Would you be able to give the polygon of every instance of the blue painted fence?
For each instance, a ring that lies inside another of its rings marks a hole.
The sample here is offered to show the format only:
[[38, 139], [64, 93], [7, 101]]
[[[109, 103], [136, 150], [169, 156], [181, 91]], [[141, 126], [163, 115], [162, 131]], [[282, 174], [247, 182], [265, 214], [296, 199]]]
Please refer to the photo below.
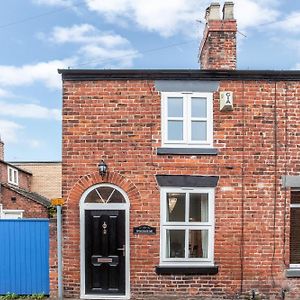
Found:
[[20, 219], [16, 220], [0, 220], [0, 294], [15, 293], [19, 295], [26, 295], [42, 293], [49, 295], [49, 221], [46, 219]]

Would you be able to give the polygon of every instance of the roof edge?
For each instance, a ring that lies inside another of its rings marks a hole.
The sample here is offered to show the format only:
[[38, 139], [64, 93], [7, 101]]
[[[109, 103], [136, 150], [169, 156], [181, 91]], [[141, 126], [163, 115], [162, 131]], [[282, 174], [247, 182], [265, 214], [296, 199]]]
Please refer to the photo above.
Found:
[[66, 81], [77, 81], [100, 80], [157, 80], [226, 80], [252, 80], [291, 81], [296, 81], [300, 80], [300, 70], [209, 70], [187, 69], [116, 69], [112, 70], [90, 69], [59, 69], [57, 73], [62, 74], [62, 79]]
[[31, 172], [21, 168], [9, 162], [3, 161], [5, 160], [0, 160], [0, 163], [3, 163], [22, 172], [26, 173], [30, 175], [32, 175], [32, 174]]

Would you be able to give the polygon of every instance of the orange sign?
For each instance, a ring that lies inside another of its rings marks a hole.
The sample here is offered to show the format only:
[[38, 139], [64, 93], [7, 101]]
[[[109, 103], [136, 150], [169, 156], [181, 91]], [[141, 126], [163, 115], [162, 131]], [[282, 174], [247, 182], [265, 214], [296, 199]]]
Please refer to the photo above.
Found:
[[54, 206], [62, 206], [64, 203], [64, 199], [62, 198], [53, 198], [55, 199], [51, 199], [51, 205]]

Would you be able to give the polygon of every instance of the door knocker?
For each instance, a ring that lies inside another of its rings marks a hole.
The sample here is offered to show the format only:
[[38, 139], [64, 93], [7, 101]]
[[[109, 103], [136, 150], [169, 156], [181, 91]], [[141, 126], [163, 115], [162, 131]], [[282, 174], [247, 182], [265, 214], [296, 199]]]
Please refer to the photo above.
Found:
[[102, 225], [103, 230], [103, 234], [106, 235], [107, 233], [107, 225], [105, 221]]

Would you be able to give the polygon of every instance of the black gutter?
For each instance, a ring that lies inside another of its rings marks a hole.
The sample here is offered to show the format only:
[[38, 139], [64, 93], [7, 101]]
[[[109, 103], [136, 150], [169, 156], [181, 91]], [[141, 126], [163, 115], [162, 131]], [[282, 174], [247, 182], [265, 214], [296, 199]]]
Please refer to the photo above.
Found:
[[223, 80], [247, 80], [262, 81], [260, 80], [269, 81], [300, 81], [300, 71], [263, 70], [187, 70], [182, 69], [166, 70], [153, 69], [141, 70], [116, 70], [78, 69], [59, 69], [57, 73], [62, 74], [62, 80], [80, 81], [95, 80], [214, 80], [218, 81]]

